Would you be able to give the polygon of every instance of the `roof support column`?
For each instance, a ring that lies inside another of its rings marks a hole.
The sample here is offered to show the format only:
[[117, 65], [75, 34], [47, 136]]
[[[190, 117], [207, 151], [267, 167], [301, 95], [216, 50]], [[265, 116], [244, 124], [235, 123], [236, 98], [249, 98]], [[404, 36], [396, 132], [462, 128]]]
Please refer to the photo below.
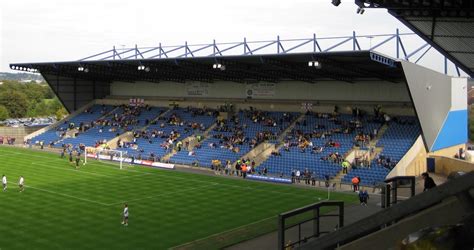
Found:
[[446, 74], [447, 76], [448, 72], [448, 61], [447, 57], [444, 57], [444, 74]]
[[396, 29], [396, 58], [400, 58], [399, 55], [400, 40], [399, 29]]

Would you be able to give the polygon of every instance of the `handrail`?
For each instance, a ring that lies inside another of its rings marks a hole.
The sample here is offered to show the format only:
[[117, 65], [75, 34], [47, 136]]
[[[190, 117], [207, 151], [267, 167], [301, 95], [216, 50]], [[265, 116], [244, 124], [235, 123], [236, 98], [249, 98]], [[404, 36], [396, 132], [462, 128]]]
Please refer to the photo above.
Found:
[[415, 176], [397, 176], [384, 180], [385, 183], [388, 183], [399, 180], [413, 180], [413, 181], [415, 180]]
[[318, 238], [300, 247], [300, 249], [332, 249], [341, 244], [345, 244], [377, 231], [382, 227], [404, 218], [422, 210], [426, 209], [436, 204], [449, 197], [455, 196], [460, 197], [466, 197], [460, 194], [462, 194], [474, 187], [474, 170], [452, 181], [449, 181], [430, 190], [422, 193], [382, 211], [339, 229], [336, 231]]
[[[403, 188], [409, 188], [410, 190], [410, 197], [416, 196], [415, 195], [416, 176], [396, 176], [391, 178], [385, 180], [385, 185], [382, 189], [384, 193], [385, 194], [381, 196], [382, 202], [382, 208], [386, 208], [391, 206], [399, 201], [398, 198], [398, 189]], [[409, 181], [410, 185], [407, 187], [402, 187], [399, 185], [399, 181]]]
[[[422, 40], [417, 34], [412, 32], [402, 33], [397, 28], [395, 33], [390, 34], [386, 33], [382, 34], [357, 34], [354, 30], [350, 36], [330, 36], [322, 37], [312, 34], [312, 37], [304, 38], [281, 39], [279, 35], [273, 40], [259, 40], [251, 41], [244, 37], [243, 41], [225, 42], [216, 42], [215, 40], [211, 43], [188, 44], [187, 41], [179, 45], [167, 45], [151, 46], [137, 47], [139, 46], [118, 48], [115, 46], [110, 50], [98, 53], [78, 60], [81, 64], [91, 61], [137, 60], [145, 60], [165, 57], [170, 58], [205, 57], [216, 57], [225, 56], [267, 54], [282, 54], [303, 52], [312, 52], [355, 51], [367, 50], [368, 51], [376, 51], [398, 59], [414, 61], [417, 64], [431, 48], [424, 40], [420, 46], [416, 43], [407, 43], [405, 47], [403, 40], [409, 39]], [[391, 41], [391, 46], [395, 46], [395, 50], [385, 47]], [[447, 74], [447, 65], [449, 60], [444, 60], [445, 68], [445, 74]], [[12, 69], [22, 70], [22, 68], [15, 65], [11, 65]], [[461, 76], [461, 73], [456, 65], [454, 65], [458, 76]], [[352, 49], [347, 49], [347, 46], [340, 46], [352, 44]], [[158, 50], [160, 54], [149, 53]], [[322, 48], [321, 42], [324, 42], [324, 48]], [[23, 70], [30, 70], [27, 66]], [[374, 45], [371, 41], [375, 38]], [[403, 51], [403, 56], [398, 52]], [[300, 51], [295, 50], [300, 47]], [[197, 52], [202, 52], [199, 54], [194, 54]], [[396, 54], [392, 53], [396, 50]]]

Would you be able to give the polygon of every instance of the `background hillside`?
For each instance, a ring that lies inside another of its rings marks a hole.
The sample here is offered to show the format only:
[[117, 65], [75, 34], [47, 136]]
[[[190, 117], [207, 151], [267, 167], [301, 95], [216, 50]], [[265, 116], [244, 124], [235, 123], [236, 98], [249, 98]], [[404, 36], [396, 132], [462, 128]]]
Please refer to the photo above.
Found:
[[7, 73], [0, 73], [0, 121], [10, 118], [35, 117], [55, 116], [60, 118], [67, 114], [66, 110], [49, 86], [40, 75], [36, 74], [21, 73], [17, 74]]

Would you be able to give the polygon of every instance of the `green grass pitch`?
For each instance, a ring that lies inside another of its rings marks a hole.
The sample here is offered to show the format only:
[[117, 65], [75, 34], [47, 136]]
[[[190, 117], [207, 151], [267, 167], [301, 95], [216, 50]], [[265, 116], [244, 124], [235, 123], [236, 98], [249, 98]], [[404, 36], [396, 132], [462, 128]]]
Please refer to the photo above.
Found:
[[[326, 195], [325, 191], [236, 179], [141, 167], [130, 167], [120, 170], [116, 165], [94, 161], [77, 170], [57, 154], [7, 147], [0, 147], [0, 175], [6, 174], [9, 182], [7, 192], [0, 192], [0, 250], [15, 249], [169, 249], [190, 242], [197, 244], [183, 245], [187, 248], [218, 248], [271, 231], [276, 229], [276, 214], [325, 199]], [[130, 221], [128, 227], [121, 225], [123, 202], [129, 203]], [[357, 197], [349, 194], [334, 193], [331, 198], [351, 202]], [[17, 184], [20, 175], [25, 177], [26, 190], [20, 194]]]

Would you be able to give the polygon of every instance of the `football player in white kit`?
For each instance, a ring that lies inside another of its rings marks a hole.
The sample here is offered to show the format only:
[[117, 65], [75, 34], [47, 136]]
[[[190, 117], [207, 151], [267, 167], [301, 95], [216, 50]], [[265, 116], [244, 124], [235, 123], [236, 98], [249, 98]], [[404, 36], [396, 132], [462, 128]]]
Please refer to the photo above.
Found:
[[25, 191], [24, 190], [24, 177], [22, 176], [21, 175], [18, 183], [20, 191], [21, 192]]
[[125, 203], [124, 206], [123, 215], [123, 219], [122, 224], [126, 226], [128, 226], [128, 220], [129, 212], [127, 203]]
[[2, 178], [3, 191], [6, 191], [7, 187], [7, 179], [5, 175], [3, 175]]

